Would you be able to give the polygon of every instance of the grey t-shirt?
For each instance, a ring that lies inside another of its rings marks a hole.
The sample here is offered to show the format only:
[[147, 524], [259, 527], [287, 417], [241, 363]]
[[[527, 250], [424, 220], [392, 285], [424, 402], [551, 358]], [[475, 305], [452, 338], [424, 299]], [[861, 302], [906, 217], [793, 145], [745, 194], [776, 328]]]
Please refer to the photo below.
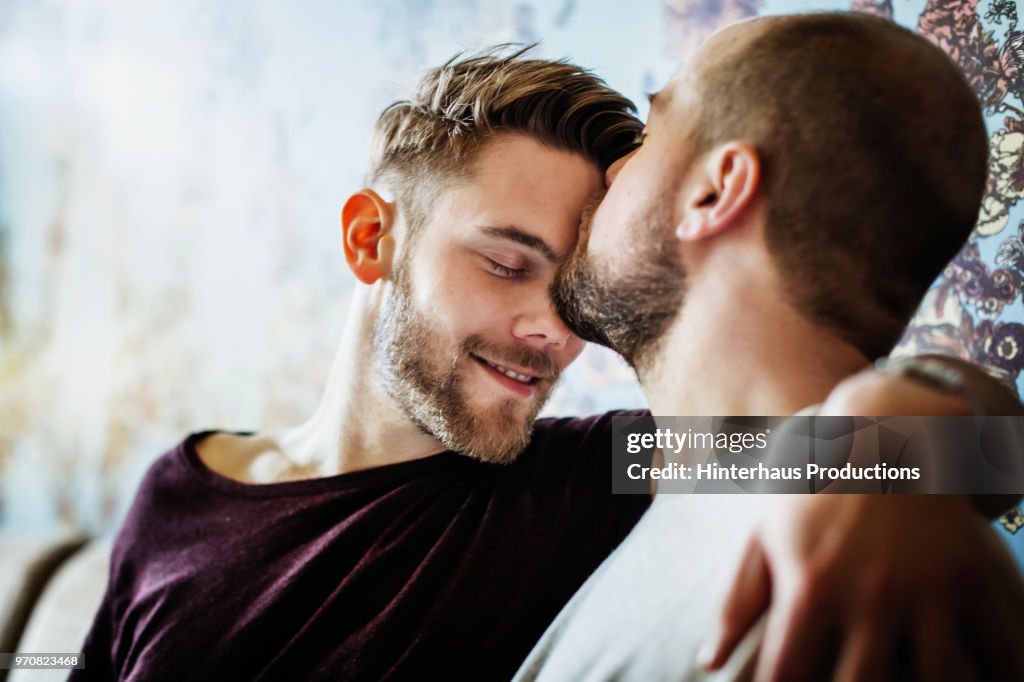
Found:
[[[747, 539], [772, 498], [778, 500], [789, 495], [745, 494], [736, 483], [726, 483], [716, 487], [733, 494], [657, 494], [649, 510], [613, 554], [609, 556], [566, 605], [518, 670], [513, 682], [602, 682], [611, 680], [629, 682], [693, 681], [742, 682], [751, 678], [755, 654], [763, 635], [766, 615], [751, 629], [723, 668], [710, 674], [696, 663], [697, 651], [715, 624]], [[794, 417], [812, 416], [822, 407], [815, 403], [796, 413]]]
[[724, 669], [712, 675], [704, 672], [695, 662], [697, 651], [718, 617], [721, 605], [749, 534], [768, 503], [769, 496], [733, 494], [662, 494], [655, 497], [650, 509], [628, 537], [579, 590], [542, 637], [516, 675], [515, 682], [584, 682], [613, 680], [644, 682], [691, 680], [746, 680], [761, 633], [761, 626], [752, 630]]

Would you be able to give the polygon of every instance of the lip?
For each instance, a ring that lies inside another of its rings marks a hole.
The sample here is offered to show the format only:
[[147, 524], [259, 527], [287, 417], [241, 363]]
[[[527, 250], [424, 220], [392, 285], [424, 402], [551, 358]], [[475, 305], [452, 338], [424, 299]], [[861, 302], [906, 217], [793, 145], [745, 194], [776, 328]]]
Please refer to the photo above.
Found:
[[547, 378], [536, 371], [511, 364], [505, 361], [497, 361], [486, 358], [480, 355], [470, 354], [475, 358], [483, 361], [485, 364], [492, 363], [515, 373], [526, 376], [532, 379], [541, 380], [539, 379]]
[[528, 397], [535, 394], [542, 378], [536, 377], [531, 373], [523, 372], [518, 369], [511, 367], [509, 369], [518, 373], [534, 377], [537, 381], [527, 384], [511, 378], [500, 372], [491, 366], [481, 358], [473, 355], [472, 358], [481, 369], [503, 387], [516, 394], [522, 397]]

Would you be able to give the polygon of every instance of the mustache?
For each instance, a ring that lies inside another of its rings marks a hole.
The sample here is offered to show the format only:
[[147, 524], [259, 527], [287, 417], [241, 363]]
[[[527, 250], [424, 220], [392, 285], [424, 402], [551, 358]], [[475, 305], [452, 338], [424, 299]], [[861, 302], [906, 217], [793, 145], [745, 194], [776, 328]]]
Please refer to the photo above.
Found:
[[555, 380], [559, 377], [561, 371], [558, 365], [544, 352], [521, 347], [510, 347], [496, 345], [486, 341], [480, 335], [472, 335], [464, 340], [462, 344], [462, 351], [467, 354], [482, 356], [497, 363], [514, 365], [532, 371], [544, 379]]

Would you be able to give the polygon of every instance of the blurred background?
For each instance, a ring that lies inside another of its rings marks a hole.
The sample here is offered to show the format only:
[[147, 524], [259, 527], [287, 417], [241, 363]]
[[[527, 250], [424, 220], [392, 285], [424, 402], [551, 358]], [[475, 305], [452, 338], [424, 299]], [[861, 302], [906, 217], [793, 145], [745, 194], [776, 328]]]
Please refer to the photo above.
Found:
[[[565, 57], [591, 68], [646, 109], [645, 93], [657, 90], [700, 41], [721, 25], [753, 15], [819, 9], [850, 9], [881, 14], [928, 36], [961, 64], [983, 102], [991, 134], [991, 178], [976, 235], [932, 289], [899, 351], [940, 350], [982, 363], [1016, 389], [1022, 364], [1024, 260], [1024, 160], [1024, 42], [1015, 1], [911, 0], [804, 2], [789, 0], [534, 0], [377, 0], [306, 2], [0, 0], [0, 529], [31, 531], [73, 528], [103, 534], [115, 529], [146, 466], [190, 432], [210, 428], [261, 430], [292, 425], [309, 417], [318, 402], [356, 280], [344, 265], [337, 215], [346, 196], [361, 186], [370, 129], [380, 110], [406, 93], [423, 72], [462, 50], [504, 42], [539, 43], [539, 56]], [[613, 356], [593, 347], [572, 367], [546, 413], [581, 414], [644, 404], [629, 370]], [[1015, 511], [998, 524], [1020, 553], [1024, 517]]]

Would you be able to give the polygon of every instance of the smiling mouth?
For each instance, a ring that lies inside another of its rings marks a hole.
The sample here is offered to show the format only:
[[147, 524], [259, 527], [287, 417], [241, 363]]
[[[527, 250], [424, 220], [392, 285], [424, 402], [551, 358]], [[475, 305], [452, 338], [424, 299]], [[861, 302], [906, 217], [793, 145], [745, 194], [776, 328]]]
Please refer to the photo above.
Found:
[[508, 378], [528, 386], [534, 385], [539, 382], [539, 377], [525, 375], [474, 354], [473, 357], [475, 359]]

